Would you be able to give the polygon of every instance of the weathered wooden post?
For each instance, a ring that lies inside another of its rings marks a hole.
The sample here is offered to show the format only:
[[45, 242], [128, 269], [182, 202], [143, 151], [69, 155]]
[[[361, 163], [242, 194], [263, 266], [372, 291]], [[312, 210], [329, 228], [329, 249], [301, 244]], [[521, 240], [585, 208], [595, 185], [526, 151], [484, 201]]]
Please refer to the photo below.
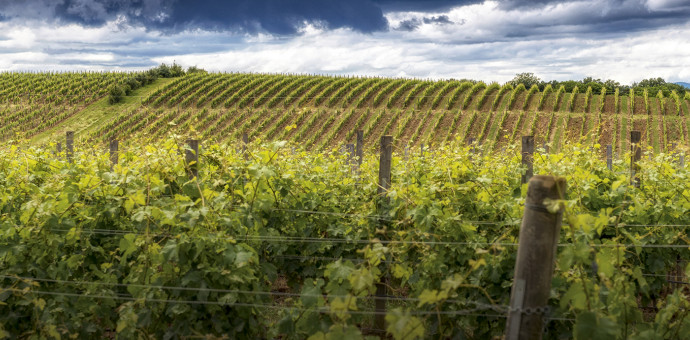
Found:
[[606, 156], [607, 166], [608, 170], [612, 170], [612, 157], [613, 159], [612, 145], [606, 145]]
[[245, 160], [249, 160], [249, 154], [247, 150], [247, 147], [249, 143], [249, 138], [247, 133], [246, 132], [242, 134], [242, 153], [244, 157]]
[[681, 169], [684, 168], [685, 159], [685, 155], [683, 154], [682, 153], [679, 157], [679, 166]]
[[522, 136], [522, 165], [527, 168], [525, 172], [522, 176], [522, 184], [527, 183], [533, 175], [533, 164], [534, 142], [534, 136]]
[[189, 139], [191, 140], [187, 140], [187, 147], [185, 150], [185, 158], [188, 168], [188, 175], [190, 179], [198, 177], [198, 140], [194, 139]]
[[529, 182], [523, 217], [519, 235], [519, 241], [513, 285], [511, 292], [510, 306], [506, 328], [506, 340], [541, 339], [544, 325], [544, 315], [549, 309], [547, 304], [549, 296], [554, 265], [562, 218], [562, 209], [551, 213], [544, 204], [544, 199], [565, 199], [566, 179], [558, 177], [538, 175], [531, 178]]
[[[382, 211], [388, 200], [386, 197], [391, 185], [392, 142], [392, 136], [382, 136], [380, 142], [381, 147], [380, 152], [379, 175], [379, 182], [377, 191], [379, 198], [379, 214], [382, 215], [386, 213]], [[386, 299], [387, 291], [384, 277], [380, 281], [377, 285], [375, 308], [376, 313], [375, 318], [375, 328], [379, 330], [385, 330]], [[379, 221], [380, 225], [384, 223], [383, 221]], [[383, 237], [385, 238], [385, 233]]]
[[346, 145], [347, 163], [350, 168], [351, 173], [352, 171], [353, 173], [356, 167], [355, 158], [355, 145], [352, 143], [350, 143]]
[[56, 152], [58, 156], [59, 157], [62, 152], [62, 143], [60, 142], [59, 141], [56, 145]]
[[364, 144], [363, 135], [363, 130], [360, 129], [356, 131], [356, 147], [357, 167], [357, 171], [359, 175], [359, 169], [361, 169], [361, 167], [363, 159], [363, 142]]
[[69, 163], [73, 163], [74, 148], [73, 144], [74, 142], [74, 131], [67, 131], [66, 134], [66, 157]]
[[114, 167], [114, 166], [118, 164], [118, 158], [119, 144], [118, 140], [114, 139], [110, 141], [109, 146], [109, 156], [111, 163], [111, 171]]
[[638, 163], [641, 159], [642, 151], [640, 144], [641, 136], [641, 131], [631, 131], [630, 135], [631, 149], [631, 183], [636, 187], [640, 188], [640, 179], [637, 173], [639, 172], [640, 167]]

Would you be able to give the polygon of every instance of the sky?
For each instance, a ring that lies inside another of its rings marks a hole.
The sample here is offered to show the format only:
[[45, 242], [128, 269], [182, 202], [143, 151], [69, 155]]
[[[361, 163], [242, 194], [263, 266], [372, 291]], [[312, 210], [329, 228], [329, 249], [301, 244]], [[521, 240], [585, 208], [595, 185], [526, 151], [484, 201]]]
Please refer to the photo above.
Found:
[[661, 77], [671, 82], [690, 81], [690, 0], [516, 0], [494, 1], [466, 0], [232, 0], [0, 0], [0, 71], [142, 70], [164, 63], [198, 67], [211, 71], [410, 77], [428, 79], [471, 79], [504, 83], [519, 73], [530, 72], [545, 80], [579, 80], [585, 77], [615, 80], [627, 85], [652, 77]]

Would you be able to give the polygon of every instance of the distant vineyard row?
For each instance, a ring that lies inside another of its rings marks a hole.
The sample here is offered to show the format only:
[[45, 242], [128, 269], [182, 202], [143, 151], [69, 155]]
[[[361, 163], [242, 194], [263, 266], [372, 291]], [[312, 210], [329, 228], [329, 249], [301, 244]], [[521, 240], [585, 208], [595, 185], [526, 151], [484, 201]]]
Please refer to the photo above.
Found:
[[[566, 139], [613, 145], [616, 150], [625, 150], [625, 134], [633, 128], [643, 131], [646, 142], [657, 150], [665, 150], [670, 143], [684, 144], [688, 139], [687, 119], [690, 94], [682, 98], [674, 92], [666, 98], [662, 93], [622, 93], [617, 89], [604, 89], [595, 94], [591, 87], [566, 92], [564, 87], [554, 88], [546, 86], [542, 92], [535, 86], [531, 87], [467, 82], [453, 80], [435, 81], [408, 79], [235, 73], [227, 74], [201, 74], [197, 73], [149, 86], [148, 90], [129, 99], [136, 104], [118, 106], [118, 113], [100, 120], [84, 134], [93, 140], [138, 137], [154, 140], [175, 133], [206, 139], [225, 140], [238, 138], [244, 132], [261, 139], [288, 139], [297, 141], [312, 149], [323, 150], [350, 140], [355, 129], [363, 129], [373, 142], [382, 134], [393, 135], [400, 144], [440, 143], [456, 139], [477, 140], [487, 150], [498, 150], [524, 134], [535, 134], [539, 143], [551, 143], [553, 148]], [[133, 74], [114, 73], [17, 74], [0, 74], [0, 136], [5, 140], [18, 137], [29, 137], [47, 130], [60, 128], [60, 124], [100, 99], [104, 101], [109, 87], [127, 82]]]
[[[502, 110], [519, 111], [606, 113], [618, 113], [632, 109], [637, 114], [651, 114], [656, 110], [665, 115], [680, 115], [683, 99], [675, 91], [667, 99], [661, 91], [651, 94], [646, 91], [640, 96], [631, 91], [627, 93], [620, 93], [616, 90], [603, 88], [600, 93], [593, 93], [592, 88], [576, 88], [569, 94], [562, 85], [558, 90], [548, 86], [541, 92], [536, 85], [527, 90], [524, 86], [519, 86], [466, 82], [453, 80], [431, 81], [407, 79], [352, 77], [306, 76], [238, 73], [234, 74], [199, 74], [182, 77], [150, 94], [142, 103], [155, 107], [180, 108], [228, 108], [243, 109], [309, 107], [353, 109], [371, 108], [376, 109], [410, 109], [423, 111], [462, 110], [473, 110], [487, 112]], [[628, 108], [621, 107], [622, 98], [632, 98]]]

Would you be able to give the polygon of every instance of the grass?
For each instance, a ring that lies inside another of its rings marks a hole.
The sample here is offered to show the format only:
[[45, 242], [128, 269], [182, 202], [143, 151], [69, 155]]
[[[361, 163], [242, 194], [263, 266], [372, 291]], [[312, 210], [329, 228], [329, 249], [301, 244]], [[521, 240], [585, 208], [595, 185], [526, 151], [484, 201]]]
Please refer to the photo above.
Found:
[[566, 122], [567, 117], [566, 115], [562, 115], [557, 118], [557, 120], [556, 129], [554, 135], [552, 142], [553, 142], [552, 148], [555, 150], [560, 151], [560, 147], [564, 132], [564, 127], [567, 126], [567, 120]]
[[42, 132], [34, 136], [30, 141], [34, 144], [45, 144], [52, 140], [60, 140], [67, 131], [75, 131], [75, 139], [79, 140], [79, 136], [86, 136], [90, 132], [114, 118], [119, 114], [123, 112], [128, 112], [140, 106], [142, 101], [152, 93], [175, 79], [176, 78], [162, 78], [149, 85], [140, 88], [134, 91], [121, 102], [114, 105], [109, 105], [107, 96], [95, 102], [53, 128]]

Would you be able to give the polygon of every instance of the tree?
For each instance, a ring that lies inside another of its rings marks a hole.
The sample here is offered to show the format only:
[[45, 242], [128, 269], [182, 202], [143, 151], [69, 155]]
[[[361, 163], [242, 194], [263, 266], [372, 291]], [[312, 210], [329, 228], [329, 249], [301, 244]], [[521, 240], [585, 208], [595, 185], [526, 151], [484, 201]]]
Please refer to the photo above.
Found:
[[125, 90], [119, 85], [114, 85], [110, 88], [109, 92], [109, 96], [108, 101], [110, 105], [121, 102], [124, 98], [125, 94]]
[[512, 80], [507, 83], [511, 84], [514, 87], [522, 83], [525, 87], [529, 89], [534, 85], [539, 85], [540, 89], [544, 86], [542, 80], [532, 73], [525, 72], [527, 73], [521, 73], [517, 74]]
[[653, 87], [666, 85], [666, 81], [663, 78], [659, 77], [657, 78], [653, 78], [645, 79], [641, 81], [638, 83], [633, 83], [633, 87]]
[[206, 74], [209, 73], [205, 70], [196, 66], [192, 66], [187, 69], [187, 74], [200, 73]]

